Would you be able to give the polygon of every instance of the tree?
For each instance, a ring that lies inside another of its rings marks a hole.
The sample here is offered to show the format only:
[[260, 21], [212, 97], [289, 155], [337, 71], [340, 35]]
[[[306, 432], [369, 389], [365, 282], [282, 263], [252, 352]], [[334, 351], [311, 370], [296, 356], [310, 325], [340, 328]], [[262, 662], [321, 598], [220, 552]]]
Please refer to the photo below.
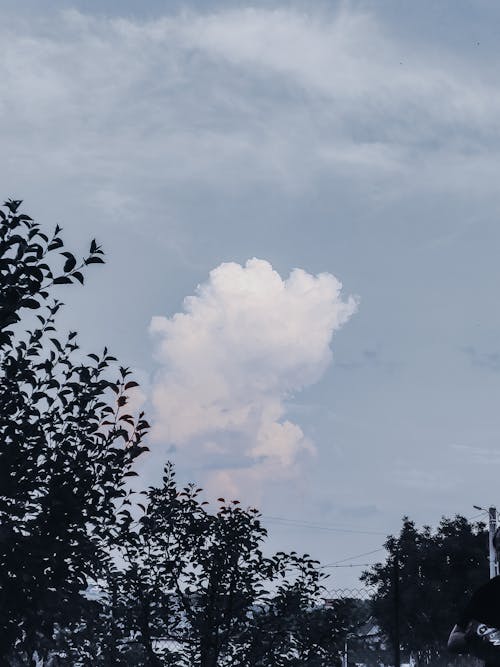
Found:
[[342, 599], [337, 600], [329, 607], [318, 604], [318, 595], [322, 589], [320, 582], [322, 577], [316, 563], [307, 554], [300, 556], [292, 554], [277, 554], [281, 566], [286, 568], [280, 572], [282, 578], [266, 605], [253, 618], [247, 629], [248, 641], [248, 651], [243, 662], [236, 664], [246, 667], [257, 665], [261, 667], [296, 667], [308, 665], [312, 667], [330, 667], [341, 664], [341, 657], [347, 635], [355, 629], [365, 617], [360, 611], [357, 601]]
[[176, 658], [179, 664], [213, 667], [228, 652], [236, 635], [240, 633], [248, 612], [259, 596], [269, 565], [258, 546], [266, 534], [255, 509], [243, 510], [238, 502], [222, 503], [215, 514], [209, 513], [200, 497], [202, 489], [189, 485], [181, 489], [177, 487], [173, 465], [166, 464], [162, 486], [150, 487], [137, 528], [133, 530], [134, 520], [127, 508], [122, 511], [123, 538], [126, 566], [121, 581], [131, 614], [128, 624], [132, 634], [136, 634], [144, 652], [145, 665], [167, 664], [173, 657], [167, 648], [153, 648], [156, 638], [178, 639], [183, 644], [183, 655]]
[[[117, 504], [128, 502], [126, 487], [127, 476], [133, 475], [132, 465], [137, 456], [148, 448], [141, 445], [147, 426], [142, 414], [136, 419], [126, 413], [127, 392], [138, 383], [129, 380], [129, 369], [116, 367], [116, 359], [107, 352], [81, 357], [75, 331], [61, 339], [56, 330], [56, 318], [62, 304], [51, 296], [56, 286], [84, 282], [84, 271], [88, 265], [103, 262], [103, 251], [93, 239], [89, 254], [81, 261], [65, 249], [58, 225], [50, 239], [29, 216], [19, 213], [21, 201], [9, 200], [0, 212], [0, 662], [4, 663], [13, 655], [30, 657], [35, 650], [46, 655], [59, 625], [78, 622], [88, 602], [83, 594], [90, 581], [101, 577], [113, 541]], [[59, 252], [63, 258], [62, 267], [57, 269]]]
[[[219, 508], [212, 514], [200, 495], [202, 490], [194, 485], [178, 488], [172, 464], [167, 464], [162, 485], [149, 489], [137, 527], [129, 509], [121, 510], [126, 567], [121, 576], [122, 595], [129, 613], [125, 624], [128, 636], [137, 640], [143, 650], [140, 664], [151, 666], [170, 664], [203, 667], [238, 667], [312, 664], [327, 665], [326, 658], [339, 653], [338, 637], [342, 635], [341, 613], [316, 608], [322, 575], [315, 561], [308, 555], [280, 552], [271, 558], [263, 556], [262, 545], [267, 533], [260, 521], [259, 511], [252, 508], [245, 509], [237, 502], [219, 498]], [[181, 650], [172, 649], [165, 640], [176, 640]]]
[[390, 536], [385, 545], [389, 555], [384, 563], [378, 563], [360, 577], [368, 584], [377, 587], [373, 602], [373, 609], [382, 630], [393, 645], [395, 641], [395, 576], [397, 571], [399, 579], [400, 640], [403, 650], [414, 657], [420, 665], [431, 662], [448, 661], [445, 648], [448, 635], [458, 616], [460, 610], [475, 589], [488, 578], [487, 545], [487, 536], [484, 523], [469, 523], [462, 515], [451, 519], [443, 517], [435, 533], [427, 525], [419, 531], [409, 517], [404, 517], [399, 537]]

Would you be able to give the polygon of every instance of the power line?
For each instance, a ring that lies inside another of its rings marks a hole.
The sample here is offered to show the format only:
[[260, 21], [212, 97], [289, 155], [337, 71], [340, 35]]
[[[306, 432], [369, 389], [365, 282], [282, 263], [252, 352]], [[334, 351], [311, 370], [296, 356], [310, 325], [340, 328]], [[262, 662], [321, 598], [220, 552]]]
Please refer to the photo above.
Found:
[[[340, 532], [358, 534], [383, 535], [387, 537], [387, 533], [383, 533], [379, 531], [358, 530], [318, 523], [309, 522], [304, 520], [265, 515], [261, 515], [263, 519], [276, 522], [298, 528], [310, 528], [335, 532]], [[321, 566], [320, 569], [343, 567], [362, 567], [375, 565], [377, 563], [356, 563], [344, 565], [345, 561], [349, 561], [361, 557], [387, 550], [383, 545], [376, 549], [355, 555], [330, 563]], [[482, 512], [465, 519], [470, 521], [482, 515]]]
[[334, 568], [343, 568], [362, 567], [366, 567], [375, 565], [377, 563], [353, 563], [355, 564], [350, 564], [332, 565], [322, 566], [322, 569], [329, 568], [327, 569]]
[[[373, 554], [382, 551], [386, 550], [384, 546], [371, 551], [358, 554], [336, 561], [322, 565], [320, 569], [325, 569], [345, 567], [371, 566], [377, 563], [351, 563], [343, 564], [347, 561], [353, 560], [360, 557]], [[468, 522], [484, 514], [484, 510], [480, 513], [466, 518]]]
[[339, 564], [359, 558], [363, 556], [370, 555], [385, 550], [385, 547], [379, 547], [379, 548], [372, 550], [368, 552], [365, 552], [332, 562], [324, 565], [323, 567], [335, 566]]
[[[364, 530], [360, 530], [352, 528], [346, 528], [327, 524], [323, 524], [315, 522], [309, 522], [305, 520], [293, 519], [282, 517], [266, 515], [262, 515], [262, 519], [268, 521], [280, 523], [280, 524], [298, 528], [310, 528], [334, 532], [339, 532], [355, 534], [380, 535], [388, 536], [387, 532]], [[384, 550], [384, 546], [378, 549], [345, 559], [343, 560], [349, 560], [364, 555], [368, 555], [375, 552]], [[482, 515], [482, 513], [466, 518], [466, 520], [470, 521]], [[343, 561], [337, 561], [334, 563], [341, 562]]]
[[379, 531], [358, 530], [356, 529], [343, 528], [336, 526], [314, 523], [302, 520], [285, 518], [281, 517], [262, 515], [262, 518], [269, 521], [273, 521], [296, 527], [303, 527], [336, 532], [341, 532], [358, 534], [381, 535], [387, 535]]

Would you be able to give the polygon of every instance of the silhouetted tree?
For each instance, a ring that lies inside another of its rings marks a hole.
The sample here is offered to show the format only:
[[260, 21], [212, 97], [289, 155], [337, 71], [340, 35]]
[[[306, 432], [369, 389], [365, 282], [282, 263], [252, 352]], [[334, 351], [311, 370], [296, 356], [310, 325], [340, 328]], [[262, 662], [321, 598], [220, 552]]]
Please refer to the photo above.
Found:
[[[0, 212], [0, 661], [3, 665], [14, 654], [29, 661], [34, 650], [46, 655], [60, 627], [79, 620], [88, 603], [84, 594], [89, 582], [100, 577], [109, 558], [109, 547], [113, 540], [117, 504], [129, 502], [125, 484], [135, 458], [146, 449], [141, 444], [147, 425], [141, 414], [137, 420], [125, 413], [127, 391], [137, 384], [130, 381], [128, 368], [115, 368], [115, 360], [106, 350], [101, 354], [80, 355], [75, 331], [62, 338], [56, 330], [56, 316], [62, 304], [51, 296], [55, 286], [85, 281], [83, 272], [88, 265], [103, 262], [101, 248], [92, 240], [89, 254], [81, 261], [64, 248], [59, 226], [50, 239], [29, 216], [19, 213], [20, 201], [9, 200]], [[59, 252], [63, 259], [62, 266], [57, 269]]]
[[154, 647], [154, 639], [160, 637], [178, 638], [183, 644], [183, 657], [177, 657], [177, 664], [208, 666], [216, 665], [246, 621], [247, 613], [260, 594], [260, 588], [270, 569], [259, 548], [265, 534], [255, 509], [243, 510], [237, 502], [223, 503], [215, 514], [208, 512], [200, 496], [201, 489], [191, 485], [178, 489], [172, 464], [167, 464], [162, 485], [149, 488], [143, 513], [134, 532], [132, 515], [125, 508], [122, 512], [126, 567], [122, 580], [129, 602], [131, 631], [135, 631], [142, 645], [147, 665], [167, 664], [171, 653], [168, 648]]
[[[413, 521], [404, 516], [400, 535], [396, 537], [391, 536], [385, 544], [388, 554], [386, 561], [376, 565], [362, 575], [362, 580], [376, 588], [373, 604], [374, 613], [383, 632], [394, 644], [395, 610], [395, 575], [399, 570], [399, 593], [400, 637], [402, 649], [422, 664], [441, 661], [448, 662], [446, 643], [451, 628], [456, 621], [460, 610], [475, 589], [488, 579], [487, 534], [484, 523], [469, 523], [463, 516], [457, 516], [452, 519], [443, 518], [436, 531], [427, 526], [418, 531]], [[398, 571], [394, 566], [396, 557], [399, 564]]]
[[340, 663], [346, 635], [359, 624], [360, 616], [355, 602], [348, 600], [337, 600], [330, 608], [318, 604], [318, 596], [322, 589], [320, 582], [322, 575], [317, 567], [318, 563], [310, 558], [307, 554], [300, 556], [292, 552], [291, 554], [278, 553], [273, 561], [278, 565], [281, 578], [273, 595], [269, 596], [266, 604], [248, 625], [245, 635], [248, 647], [243, 661], [234, 664], [244, 667], [255, 665], [263, 667], [298, 667], [302, 665], [308, 665], [316, 667], [331, 667]]
[[[267, 534], [256, 508], [243, 509], [238, 502], [220, 498], [218, 510], [211, 513], [201, 498], [201, 489], [193, 485], [177, 488], [173, 467], [168, 463], [161, 486], [149, 488], [143, 514], [134, 530], [135, 521], [128, 509], [122, 510], [126, 567], [121, 579], [128, 612], [129, 634], [138, 638], [143, 650], [141, 664], [152, 666], [170, 664], [203, 667], [230, 665], [237, 667], [310, 664], [320, 666], [339, 651], [338, 638], [347, 619], [331, 610], [321, 613], [317, 606], [322, 574], [311, 556], [280, 552], [270, 558], [263, 555], [262, 544]], [[161, 638], [179, 641], [182, 651], [174, 651], [167, 642], [157, 642]]]

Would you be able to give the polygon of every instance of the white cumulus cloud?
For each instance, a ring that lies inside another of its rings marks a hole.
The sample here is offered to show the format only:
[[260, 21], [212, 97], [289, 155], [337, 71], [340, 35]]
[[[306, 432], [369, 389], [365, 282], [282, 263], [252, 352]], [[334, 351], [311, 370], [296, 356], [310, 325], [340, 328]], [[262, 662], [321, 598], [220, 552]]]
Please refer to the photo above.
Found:
[[318, 380], [330, 364], [332, 335], [355, 313], [356, 302], [353, 296], [344, 301], [341, 295], [342, 285], [332, 274], [324, 273], [314, 276], [301, 269], [294, 269], [284, 281], [267, 261], [253, 258], [243, 266], [236, 263], [224, 263], [211, 271], [208, 281], [197, 288], [196, 294], [185, 299], [184, 310], [171, 317], [157, 316], [152, 319], [151, 330], [157, 340], [156, 357], [160, 367], [154, 382], [152, 392], [154, 411], [153, 439], [176, 446], [179, 456], [195, 457], [200, 464], [217, 470], [218, 479], [230, 494], [238, 491], [245, 479], [290, 477], [296, 474], [302, 455], [314, 452], [314, 447], [298, 425], [286, 419], [286, 398]]

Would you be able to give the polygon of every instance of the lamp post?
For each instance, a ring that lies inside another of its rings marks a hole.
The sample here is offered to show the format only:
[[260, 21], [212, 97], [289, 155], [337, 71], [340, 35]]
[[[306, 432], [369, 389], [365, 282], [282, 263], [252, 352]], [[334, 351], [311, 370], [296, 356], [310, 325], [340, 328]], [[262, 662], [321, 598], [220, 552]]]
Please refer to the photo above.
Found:
[[490, 579], [494, 577], [498, 574], [498, 566], [496, 550], [493, 541], [497, 526], [497, 511], [495, 506], [491, 506], [487, 509], [474, 505], [473, 508], [483, 511], [488, 511], [489, 521], [488, 525], [489, 531], [489, 538], [488, 542], [489, 546], [489, 571]]
[[394, 579], [393, 583], [394, 597], [394, 667], [400, 667], [401, 663], [400, 646], [400, 570], [399, 553], [397, 550], [394, 556], [393, 569], [393, 575]]

